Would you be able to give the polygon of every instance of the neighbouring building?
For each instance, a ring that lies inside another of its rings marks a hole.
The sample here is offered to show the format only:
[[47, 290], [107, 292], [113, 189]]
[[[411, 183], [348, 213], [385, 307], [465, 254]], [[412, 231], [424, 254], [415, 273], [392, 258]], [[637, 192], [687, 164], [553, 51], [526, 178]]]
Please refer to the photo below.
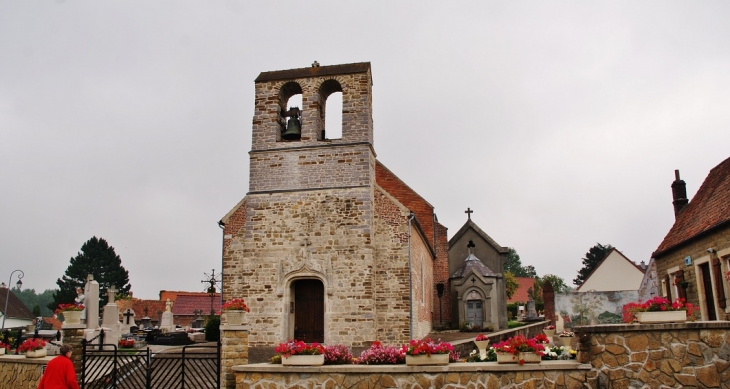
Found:
[[[34, 323], [34, 316], [28, 307], [14, 294], [12, 290], [8, 291], [8, 290], [4, 283], [0, 288], [0, 323], [4, 321], [4, 328], [10, 328], [25, 327]], [[7, 312], [4, 311], [6, 306], [7, 304]]]
[[575, 292], [590, 292], [588, 291], [602, 292], [630, 290], [638, 290], [640, 287], [645, 274], [646, 267], [643, 263], [638, 265], [633, 262], [615, 248], [612, 248], [603, 260], [601, 260], [586, 278], [581, 285], [576, 288]]
[[492, 328], [496, 330], [507, 328], [507, 319], [506, 294], [503, 271], [509, 249], [498, 244], [471, 220], [470, 215], [471, 210], [467, 209], [468, 220], [449, 241], [448, 258], [449, 262], [450, 286], [449, 294], [451, 302], [452, 328], [455, 324], [461, 327], [467, 325], [479, 328]]
[[730, 198], [730, 157], [712, 169], [690, 202], [687, 197], [685, 182], [679, 178], [679, 170], [675, 171], [675, 180], [672, 184], [673, 201], [675, 216], [675, 222], [661, 243], [652, 255], [656, 263], [659, 292], [670, 299], [682, 298], [700, 307], [701, 320], [730, 320], [730, 308], [727, 300], [730, 295]]
[[[433, 317], [439, 317], [437, 283], [448, 283], [448, 245], [445, 227], [438, 223], [433, 207], [376, 159], [373, 137], [371, 68], [369, 62], [321, 67], [315, 62], [312, 67], [261, 73], [255, 81], [255, 111], [253, 121], [248, 194], [218, 223], [223, 227], [223, 299], [244, 298], [251, 310], [246, 319], [251, 348], [271, 348], [287, 338], [363, 347], [376, 340], [386, 343], [398, 343], [427, 335], [433, 327]], [[342, 94], [342, 126], [340, 138], [331, 139], [325, 130], [326, 100], [334, 93]], [[293, 109], [288, 104], [290, 97], [301, 94], [303, 107]]]
[[660, 295], [659, 292], [659, 278], [657, 274], [656, 263], [654, 258], [651, 258], [648, 264], [643, 278], [640, 285], [639, 290], [639, 297], [640, 301], [646, 301]]

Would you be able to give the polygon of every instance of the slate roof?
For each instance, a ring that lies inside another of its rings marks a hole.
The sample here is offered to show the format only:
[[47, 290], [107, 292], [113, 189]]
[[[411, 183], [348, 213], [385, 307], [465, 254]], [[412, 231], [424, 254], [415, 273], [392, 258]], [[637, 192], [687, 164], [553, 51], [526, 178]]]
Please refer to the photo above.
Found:
[[508, 299], [508, 303], [517, 302], [527, 302], [529, 299], [528, 289], [532, 288], [534, 289], [535, 278], [525, 277], [515, 277], [519, 285], [519, 286], [513, 295], [512, 298]]
[[686, 207], [682, 209], [676, 219], [674, 224], [659, 246], [652, 255], [655, 258], [681, 245], [723, 226], [730, 225], [730, 157], [711, 170], [693, 198]]
[[[179, 294], [172, 308], [173, 315], [195, 315], [194, 311], [198, 309], [202, 310], [202, 314], [206, 314], [210, 313], [211, 307], [211, 298], [209, 294], [205, 293], [201, 294]], [[216, 313], [220, 313], [221, 306], [220, 295], [218, 295], [213, 298], [213, 309]]]
[[461, 269], [457, 270], [450, 278], [459, 278], [468, 277], [470, 274], [475, 273], [485, 277], [496, 277], [496, 274], [483, 263], [473, 254], [469, 254], [463, 265]]
[[33, 320], [35, 317], [30, 309], [24, 305], [24, 304], [14, 293], [11, 288], [9, 295], [7, 288], [0, 288], [0, 312], [5, 309], [6, 299], [7, 298], [8, 311], [6, 317], [9, 318], [28, 319]]
[[262, 82], [278, 80], [287, 80], [299, 78], [316, 77], [331, 75], [335, 75], [359, 73], [366, 73], [370, 68], [370, 62], [364, 62], [360, 63], [355, 63], [327, 66], [310, 67], [304, 68], [284, 70], [263, 72], [255, 79], [255, 82]]

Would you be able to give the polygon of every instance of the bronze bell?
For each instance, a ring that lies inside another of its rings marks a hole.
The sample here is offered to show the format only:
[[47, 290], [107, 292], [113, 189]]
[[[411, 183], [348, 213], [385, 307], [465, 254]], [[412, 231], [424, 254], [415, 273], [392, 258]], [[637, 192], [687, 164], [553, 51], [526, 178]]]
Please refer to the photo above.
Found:
[[299, 119], [300, 114], [300, 110], [295, 107], [284, 113], [286, 116], [290, 116], [287, 122], [286, 130], [282, 133], [282, 138], [286, 140], [299, 140], [301, 137], [301, 123]]

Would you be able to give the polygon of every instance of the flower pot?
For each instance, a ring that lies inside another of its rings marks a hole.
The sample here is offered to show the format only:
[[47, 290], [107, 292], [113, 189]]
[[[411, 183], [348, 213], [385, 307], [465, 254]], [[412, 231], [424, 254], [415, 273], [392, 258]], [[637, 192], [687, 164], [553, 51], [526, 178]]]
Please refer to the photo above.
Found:
[[287, 366], [320, 366], [324, 364], [324, 354], [320, 354], [318, 355], [292, 355], [288, 357], [282, 355], [282, 365]]
[[544, 334], [548, 337], [550, 343], [552, 343], [554, 342], [553, 338], [555, 333], [555, 330], [551, 330], [543, 329]]
[[666, 311], [644, 312], [638, 312], [635, 314], [637, 319], [640, 323], [658, 323], [681, 322], [686, 322], [686, 311], [682, 310], [677, 311]]
[[25, 353], [25, 357], [28, 358], [39, 358], [44, 357], [48, 354], [45, 348], [42, 349], [38, 350], [28, 351]]
[[560, 340], [561, 345], [568, 348], [568, 350], [570, 349], [573, 338], [574, 337], [561, 337], [557, 338]]
[[510, 353], [497, 353], [497, 362], [500, 363], [518, 363], [518, 356]]
[[0, 355], [4, 355], [6, 353], [6, 349], [4, 348], [0, 348]]
[[82, 311], [65, 311], [62, 313], [64, 317], [64, 324], [72, 325], [76, 325], [81, 323], [81, 321]]
[[449, 361], [449, 354], [424, 354], [420, 355], [406, 355], [406, 365], [412, 366], [423, 365], [448, 365]]
[[487, 350], [489, 342], [489, 340], [486, 340], [482, 341], [474, 341], [474, 342], [478, 348], [480, 353], [480, 357], [482, 360], [486, 359], [487, 355]]
[[518, 359], [524, 363], [540, 363], [541, 359], [541, 356], [534, 352], [520, 352]]
[[246, 311], [242, 310], [226, 310], [224, 312], [227, 325], [242, 325], [244, 321]]

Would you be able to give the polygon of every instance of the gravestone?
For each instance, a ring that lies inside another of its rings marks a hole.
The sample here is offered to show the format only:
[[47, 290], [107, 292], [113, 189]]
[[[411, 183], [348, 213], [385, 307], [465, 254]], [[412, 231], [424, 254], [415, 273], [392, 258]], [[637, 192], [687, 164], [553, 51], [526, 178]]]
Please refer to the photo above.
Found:
[[129, 333], [131, 327], [137, 327], [135, 320], [135, 314], [133, 310], [128, 308], [122, 315], [121, 329], [123, 334]]
[[166, 304], [166, 310], [162, 315], [160, 329], [164, 331], [164, 330], [171, 331], [175, 331], [174, 318], [173, 314], [171, 311], [173, 303], [170, 299], [167, 299]]
[[203, 320], [201, 316], [203, 310], [197, 309], [193, 312], [195, 313], [196, 317], [193, 321], [191, 327], [194, 328], [203, 328]]
[[86, 312], [86, 329], [95, 329], [99, 327], [99, 286], [98, 282], [93, 280], [93, 275], [89, 274], [87, 277], [87, 281], [84, 289]]
[[123, 332], [122, 331], [121, 324], [119, 320], [119, 309], [115, 302], [115, 293], [118, 291], [113, 284], [107, 291], [108, 301], [104, 308], [101, 327], [105, 329], [105, 337], [104, 344], [116, 344]]
[[526, 305], [526, 312], [527, 310], [525, 321], [537, 321], [542, 320], [538, 317], [535, 306], [535, 302], [533, 298], [533, 293], [534, 293], [532, 288], [528, 288], [528, 293], [529, 299]]

